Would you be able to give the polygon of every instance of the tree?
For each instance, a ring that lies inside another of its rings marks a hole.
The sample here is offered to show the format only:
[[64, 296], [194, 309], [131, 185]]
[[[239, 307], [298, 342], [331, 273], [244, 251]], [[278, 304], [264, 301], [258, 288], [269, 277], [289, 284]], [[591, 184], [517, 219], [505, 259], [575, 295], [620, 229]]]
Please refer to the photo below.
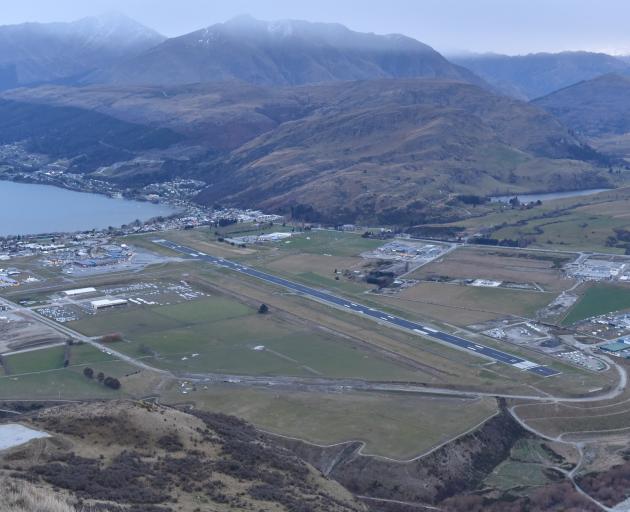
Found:
[[103, 372], [99, 372], [97, 375], [97, 380], [102, 383], [104, 381], [105, 377], [104, 373]]
[[104, 385], [112, 389], [116, 390], [120, 388], [121, 384], [119, 380], [115, 378], [111, 377], [106, 377], [104, 380]]
[[263, 303], [264, 304], [261, 304], [258, 310], [259, 315], [260, 314], [264, 314], [268, 313], [269, 309], [267, 305]]
[[90, 379], [92, 379], [94, 376], [94, 372], [92, 368], [86, 367], [83, 371], [84, 376]]

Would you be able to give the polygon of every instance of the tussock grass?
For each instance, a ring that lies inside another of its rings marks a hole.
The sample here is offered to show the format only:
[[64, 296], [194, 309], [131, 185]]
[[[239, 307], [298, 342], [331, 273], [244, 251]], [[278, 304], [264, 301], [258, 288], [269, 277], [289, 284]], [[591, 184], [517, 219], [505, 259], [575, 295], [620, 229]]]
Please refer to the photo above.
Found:
[[36, 487], [24, 481], [13, 479], [0, 477], [0, 507], [3, 512], [78, 512], [76, 508], [71, 505], [52, 491]]

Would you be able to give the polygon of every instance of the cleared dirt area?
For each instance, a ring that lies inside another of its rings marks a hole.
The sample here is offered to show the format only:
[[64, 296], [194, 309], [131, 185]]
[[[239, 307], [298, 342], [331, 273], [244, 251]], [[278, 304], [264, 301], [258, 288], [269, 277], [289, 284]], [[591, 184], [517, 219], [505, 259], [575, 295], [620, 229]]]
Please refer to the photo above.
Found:
[[65, 341], [65, 338], [52, 329], [44, 325], [31, 320], [18, 313], [8, 312], [0, 312], [0, 354], [13, 351], [22, 350], [42, 345], [57, 343]]
[[574, 281], [564, 276], [560, 268], [562, 263], [571, 260], [565, 255], [543, 254], [531, 252], [502, 250], [497, 248], [485, 249], [463, 247], [436, 262], [426, 265], [414, 273], [410, 277], [423, 280], [432, 280], [443, 276], [458, 279], [482, 279], [523, 284], [536, 284], [546, 291], [559, 292], [572, 286]]

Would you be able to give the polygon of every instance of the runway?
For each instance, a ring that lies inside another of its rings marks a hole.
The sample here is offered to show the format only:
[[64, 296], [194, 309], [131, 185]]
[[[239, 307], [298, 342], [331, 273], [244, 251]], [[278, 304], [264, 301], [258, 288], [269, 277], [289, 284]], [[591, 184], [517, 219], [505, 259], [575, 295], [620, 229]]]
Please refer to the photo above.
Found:
[[544, 377], [548, 377], [560, 374], [557, 370], [484, 345], [479, 344], [454, 335], [431, 328], [423, 325], [349, 300], [335, 295], [330, 292], [317, 289], [287, 280], [223, 258], [215, 257], [167, 240], [159, 239], [152, 242], [193, 258], [197, 259], [277, 285], [327, 304], [347, 309], [351, 312], [365, 316], [381, 323], [390, 324], [476, 355], [502, 363], [510, 365], [521, 370], [536, 374]]

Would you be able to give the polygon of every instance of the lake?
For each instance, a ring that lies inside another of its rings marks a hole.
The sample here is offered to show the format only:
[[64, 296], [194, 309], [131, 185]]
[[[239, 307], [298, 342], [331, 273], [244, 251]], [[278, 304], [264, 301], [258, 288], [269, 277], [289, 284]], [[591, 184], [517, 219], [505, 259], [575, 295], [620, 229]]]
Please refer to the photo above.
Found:
[[20, 424], [5, 424], [0, 426], [0, 450], [2, 450], [23, 444], [33, 439], [46, 437], [50, 437], [49, 434], [29, 428]]
[[492, 202], [507, 202], [514, 197], [517, 196], [520, 202], [523, 203], [535, 202], [539, 200], [543, 202], [551, 200], [589, 195], [610, 190], [612, 189], [598, 189], [591, 189], [571, 191], [534, 194], [516, 194], [490, 197]]
[[138, 219], [142, 221], [161, 215], [166, 216], [176, 212], [174, 208], [166, 205], [112, 198], [102, 195], [72, 191], [48, 185], [28, 184], [5, 181], [0, 181], [0, 236], [82, 231], [106, 228], [110, 226], [118, 227]]

